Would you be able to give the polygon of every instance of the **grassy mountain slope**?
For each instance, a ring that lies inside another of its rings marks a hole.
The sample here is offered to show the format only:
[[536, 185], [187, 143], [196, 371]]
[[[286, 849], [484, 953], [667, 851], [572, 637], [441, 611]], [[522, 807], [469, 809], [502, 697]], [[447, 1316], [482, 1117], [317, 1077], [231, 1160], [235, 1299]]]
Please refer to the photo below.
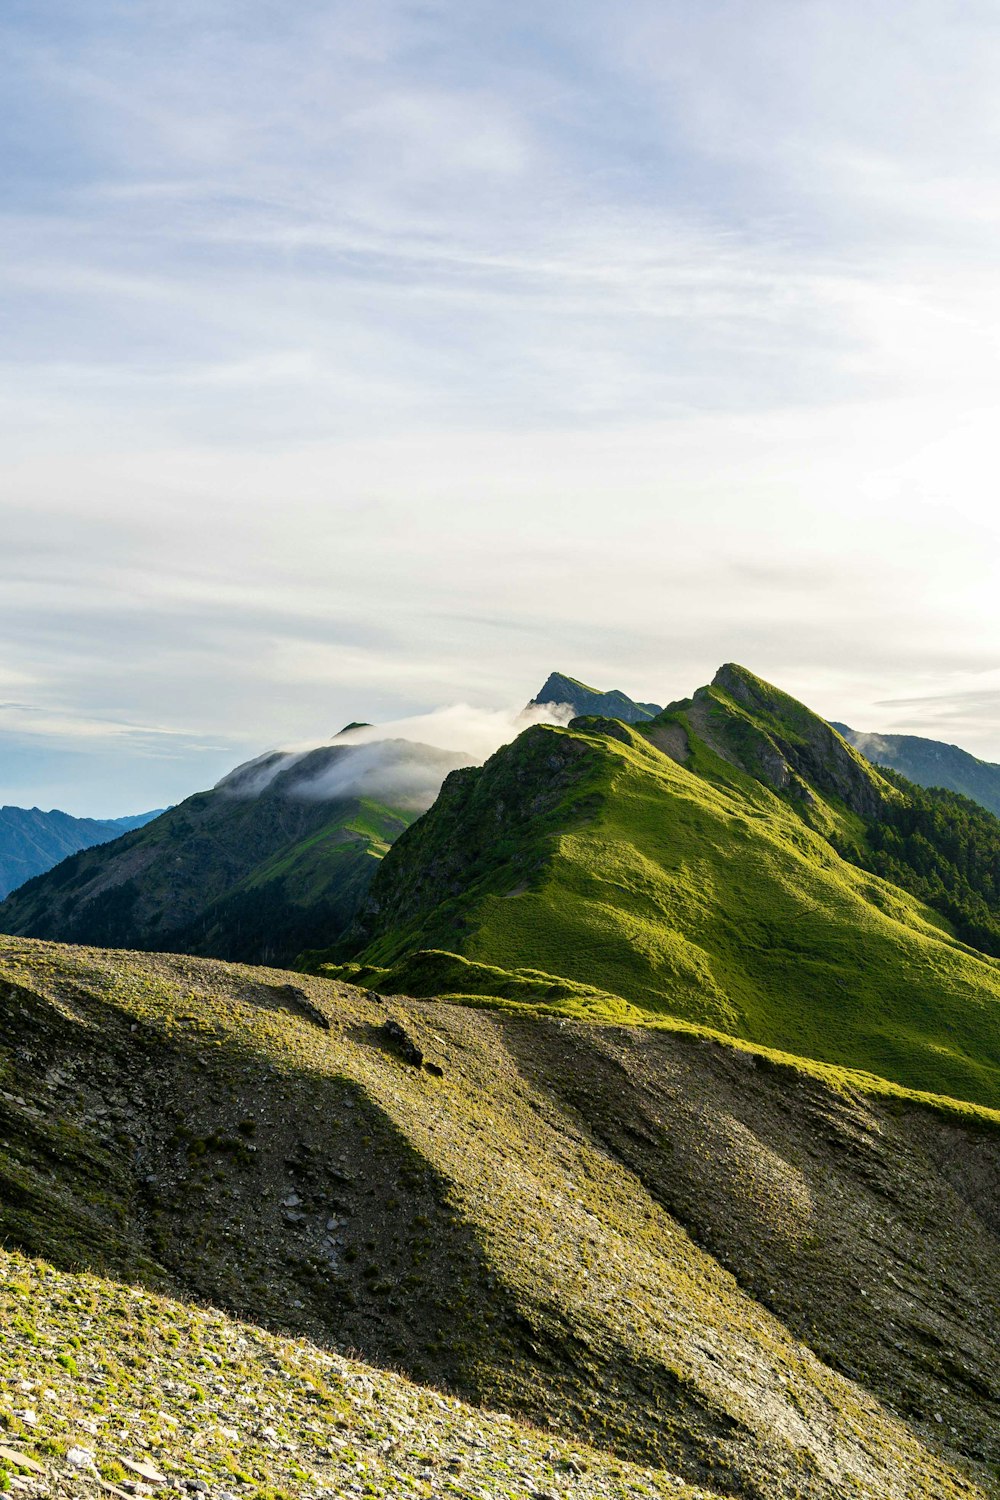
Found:
[[758, 705], [747, 711], [724, 684], [669, 709], [642, 732], [613, 721], [579, 720], [567, 729], [535, 727], [482, 767], [450, 776], [435, 807], [399, 841], [373, 884], [359, 936], [358, 964], [390, 969], [384, 983], [412, 993], [483, 994], [563, 1008], [569, 1013], [679, 1019], [794, 1054], [879, 1075], [902, 1086], [996, 1107], [1000, 1104], [1000, 965], [953, 939], [946, 920], [911, 896], [839, 857], [829, 837], [863, 839], [865, 814], [900, 795], [825, 725], [797, 704], [779, 720]]
[[[650, 739], [683, 763], [690, 764], [709, 780], [719, 781], [721, 769], [712, 761], [715, 754], [730, 767], [740, 768], [790, 801], [811, 825], [826, 833], [858, 825], [845, 821], [845, 815], [863, 818], [877, 817], [896, 794], [863, 757], [846, 744], [831, 726], [795, 699], [736, 664], [729, 663], [720, 668], [711, 684], [698, 690], [691, 699], [669, 705], [650, 727]], [[727, 784], [743, 785], [726, 769], [720, 778]], [[699, 753], [703, 747], [713, 753], [708, 756]]]
[[[278, 1479], [298, 1494], [335, 1493], [356, 1458], [373, 1495], [481, 1494], [503, 1496], [674, 1493], [667, 1475], [639, 1475], [610, 1459], [663, 1467], [723, 1495], [914, 1500], [998, 1494], [997, 1348], [999, 1122], [876, 1099], [739, 1050], [661, 1031], [579, 1023], [373, 995], [332, 982], [187, 958], [74, 950], [9, 938], [0, 941], [0, 1225], [5, 1281], [0, 1308], [20, 1359], [34, 1360], [30, 1391], [5, 1387], [0, 1406], [7, 1441], [56, 1468], [58, 1445], [80, 1440], [106, 1464], [150, 1450], [169, 1474], [218, 1475], [230, 1457], [251, 1496]], [[179, 1296], [448, 1389], [468, 1401], [521, 1415], [552, 1434], [551, 1448], [528, 1432], [423, 1396], [398, 1379], [352, 1366], [156, 1299]], [[140, 1407], [174, 1357], [165, 1419]], [[567, 1470], [565, 1442], [591, 1442], [605, 1457], [584, 1454]], [[59, 1268], [31, 1267], [8, 1253], [16, 1247]], [[140, 1283], [157, 1297], [115, 1289], [108, 1280]]]
[[[350, 920], [384, 852], [418, 812], [411, 801], [389, 807], [379, 795], [364, 795], [365, 769], [376, 752], [382, 758], [376, 771], [388, 779], [396, 762], [409, 775], [417, 757], [425, 774], [439, 780], [462, 759], [430, 747], [389, 744], [383, 747], [331, 745], [300, 756], [275, 756], [248, 764], [211, 791], [197, 794], [112, 846], [86, 851], [28, 884], [0, 905], [0, 930], [37, 937], [136, 948], [201, 953], [249, 961], [286, 960]], [[359, 787], [352, 789], [348, 770], [363, 756]]]
[[696, 748], [704, 740], [730, 764], [743, 768], [778, 792], [850, 862], [895, 884], [925, 902], [952, 925], [955, 936], [991, 957], [1000, 957], [1000, 821], [978, 803], [946, 789], [920, 787], [885, 766], [876, 774], [834, 728], [795, 700], [739, 667], [729, 663], [691, 700], [675, 704], [644, 730], [653, 742], [714, 780], [711, 763], [700, 764]]
[[159, 815], [155, 812], [113, 820], [78, 818], [57, 810], [45, 812], [38, 808], [27, 809], [5, 806], [0, 808], [0, 900], [30, 879], [47, 871], [67, 857], [81, 850], [116, 839], [125, 832], [143, 825]]
[[530, 701], [534, 704], [566, 704], [572, 707], [576, 715], [593, 714], [616, 718], [628, 723], [640, 722], [654, 717], [662, 711], [657, 704], [636, 702], [618, 690], [601, 691], [570, 677], [554, 672], [548, 678], [537, 696]]
[[839, 723], [834, 726], [848, 742], [874, 764], [895, 770], [917, 785], [944, 788], [968, 797], [1000, 817], [1000, 765], [983, 761], [957, 746], [923, 737], [858, 731]]

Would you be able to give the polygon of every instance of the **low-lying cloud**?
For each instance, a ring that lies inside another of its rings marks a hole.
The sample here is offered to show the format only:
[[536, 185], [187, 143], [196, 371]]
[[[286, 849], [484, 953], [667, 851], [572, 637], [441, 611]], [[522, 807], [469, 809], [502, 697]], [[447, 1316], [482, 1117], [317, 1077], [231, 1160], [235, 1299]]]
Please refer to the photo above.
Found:
[[333, 801], [354, 797], [367, 797], [410, 811], [425, 811], [434, 801], [447, 774], [457, 768], [482, 764], [492, 753], [535, 724], [567, 724], [575, 711], [568, 705], [532, 705], [524, 709], [485, 710], [459, 704], [379, 725], [364, 725], [346, 729], [327, 742], [270, 752], [237, 768], [218, 783], [218, 788], [238, 797], [257, 797], [267, 793], [289, 797]]

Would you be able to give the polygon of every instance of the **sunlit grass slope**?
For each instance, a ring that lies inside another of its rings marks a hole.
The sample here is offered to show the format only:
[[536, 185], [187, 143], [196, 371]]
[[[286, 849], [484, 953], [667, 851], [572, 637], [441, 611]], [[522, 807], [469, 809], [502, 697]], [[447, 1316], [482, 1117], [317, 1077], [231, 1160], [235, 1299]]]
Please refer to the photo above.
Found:
[[995, 1107], [1000, 1106], [1000, 966], [955, 941], [941, 918], [903, 892], [841, 860], [827, 840], [771, 789], [719, 759], [712, 781], [703, 762], [713, 753], [701, 745], [698, 771], [677, 763], [636, 731], [610, 721], [580, 721], [571, 729], [536, 727], [479, 770], [450, 778], [435, 809], [404, 835], [375, 881], [371, 938], [358, 957], [364, 964], [391, 965], [400, 989], [442, 993], [449, 962], [427, 960], [426, 949], [470, 959], [452, 990], [547, 1001], [572, 1013], [621, 1017], [623, 1000], [649, 1018], [675, 1017], [785, 1051], [884, 1076], [904, 1086]]

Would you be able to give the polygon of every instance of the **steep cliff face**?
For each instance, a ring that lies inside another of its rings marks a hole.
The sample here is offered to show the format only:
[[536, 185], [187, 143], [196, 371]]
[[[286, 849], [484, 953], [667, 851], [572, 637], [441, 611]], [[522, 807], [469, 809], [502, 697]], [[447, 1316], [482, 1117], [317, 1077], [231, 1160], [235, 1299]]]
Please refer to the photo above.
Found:
[[847, 810], [867, 818], [877, 817], [886, 798], [894, 794], [869, 763], [826, 722], [796, 700], [734, 663], [722, 665], [710, 686], [697, 690], [688, 713], [703, 736], [718, 752], [777, 790], [812, 804], [817, 794], [837, 799]]

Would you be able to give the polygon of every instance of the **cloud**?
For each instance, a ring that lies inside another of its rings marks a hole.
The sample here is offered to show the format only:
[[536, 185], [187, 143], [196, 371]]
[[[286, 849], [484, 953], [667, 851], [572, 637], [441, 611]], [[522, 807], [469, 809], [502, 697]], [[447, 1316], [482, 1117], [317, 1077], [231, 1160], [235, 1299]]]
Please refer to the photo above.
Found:
[[[677, 4], [489, 6], [371, 0], [279, 7], [222, 0], [162, 4], [9, 6], [0, 20], [0, 82], [5, 100], [0, 436], [5, 451], [0, 607], [8, 698], [36, 704], [31, 747], [5, 793], [80, 805], [91, 785], [141, 806], [172, 802], [268, 744], [314, 742], [351, 717], [393, 721], [444, 701], [519, 702], [554, 666], [657, 702], [684, 695], [726, 659], [742, 660], [835, 717], [879, 725], [882, 699], [910, 695], [916, 728], [937, 722], [919, 698], [961, 694], [968, 674], [1000, 659], [996, 595], [1000, 281], [994, 248], [1000, 151], [996, 28], [987, 8], [918, 0]], [[1000, 757], [1000, 710], [983, 703], [966, 727], [980, 753]], [[72, 726], [126, 725], [105, 739]], [[147, 776], [153, 755], [169, 783], [156, 789]], [[90, 757], [59, 758], [69, 738]]]
[[401, 808], [423, 811], [432, 804], [448, 771], [482, 763], [489, 755], [535, 724], [567, 724], [574, 713], [568, 705], [533, 705], [525, 709], [485, 710], [459, 704], [381, 725], [365, 725], [344, 730], [328, 743], [266, 753], [226, 775], [217, 787], [237, 797], [257, 797], [273, 791], [288, 797], [329, 800], [359, 796], [373, 798]]
[[490, 710], [461, 703], [377, 725], [367, 725], [346, 731], [337, 737], [339, 743], [370, 744], [397, 739], [416, 742], [447, 750], [461, 750], [470, 754], [470, 763], [480, 764], [502, 745], [508, 743], [526, 729], [538, 724], [567, 724], [574, 713], [568, 705], [532, 704], [528, 707]]
[[1000, 675], [995, 671], [986, 675], [987, 685], [972, 687], [958, 687], [950, 693], [935, 693], [905, 698], [887, 699], [876, 705], [883, 731], [922, 735], [929, 738], [955, 740], [981, 757], [995, 761], [1000, 760], [1000, 750], [995, 731], [1000, 718], [1000, 685], [997, 680]]

